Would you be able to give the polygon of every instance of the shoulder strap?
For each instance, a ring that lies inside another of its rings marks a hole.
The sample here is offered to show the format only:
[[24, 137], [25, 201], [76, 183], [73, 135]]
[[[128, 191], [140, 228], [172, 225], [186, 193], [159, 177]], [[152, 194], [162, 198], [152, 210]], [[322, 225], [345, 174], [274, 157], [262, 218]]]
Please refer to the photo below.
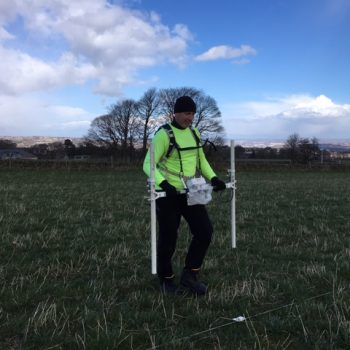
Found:
[[177, 150], [179, 158], [180, 164], [180, 171], [179, 176], [181, 177], [183, 174], [183, 169], [181, 153], [180, 151], [185, 151], [190, 150], [197, 149], [198, 165], [199, 170], [201, 173], [201, 167], [200, 163], [199, 150], [202, 147], [200, 139], [197, 134], [194, 128], [192, 126], [190, 129], [194, 138], [196, 142], [196, 146], [194, 147], [190, 147], [180, 148], [176, 141], [174, 133], [169, 123], [168, 123], [159, 127], [159, 128], [156, 133], [160, 130], [163, 129], [165, 130], [169, 138], [169, 146], [165, 156], [164, 155], [164, 159], [168, 159], [175, 148]]
[[200, 144], [200, 140], [194, 128], [192, 127], [190, 128], [192, 133], [197, 145], [197, 148]]
[[158, 132], [161, 128], [165, 130], [169, 138], [169, 146], [165, 156], [164, 156], [166, 159], [169, 158], [174, 149], [178, 150], [178, 152], [183, 151], [201, 148], [202, 147], [201, 142], [194, 128], [192, 126], [190, 129], [194, 138], [196, 142], [196, 147], [190, 147], [180, 148], [176, 141], [174, 133], [169, 123], [168, 123], [158, 127], [160, 128], [156, 131]]
[[169, 146], [165, 156], [165, 158], [169, 158], [169, 157], [174, 149], [174, 148], [178, 148], [178, 145], [177, 145], [174, 133], [169, 123], [163, 124], [165, 125], [160, 126], [157, 132], [162, 129], [164, 129], [166, 132], [169, 138]]

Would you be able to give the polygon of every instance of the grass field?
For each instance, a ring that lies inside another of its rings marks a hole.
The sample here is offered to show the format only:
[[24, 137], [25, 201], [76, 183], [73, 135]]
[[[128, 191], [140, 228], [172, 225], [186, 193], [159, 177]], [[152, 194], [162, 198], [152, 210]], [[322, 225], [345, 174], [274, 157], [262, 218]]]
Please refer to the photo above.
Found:
[[[209, 284], [210, 292], [206, 297], [170, 297], [160, 295], [156, 278], [151, 275], [150, 254], [150, 219], [145, 176], [139, 171], [131, 170], [109, 171], [25, 170], [0, 170], [0, 349], [271, 349], [350, 349], [350, 239], [350, 174], [337, 172], [237, 172], [237, 250], [230, 249], [229, 193], [217, 194], [208, 208], [214, 224], [215, 236], [206, 259], [202, 277]], [[174, 262], [178, 275], [181, 271], [190, 235], [183, 223]], [[233, 322], [232, 317], [246, 316], [246, 322]]]

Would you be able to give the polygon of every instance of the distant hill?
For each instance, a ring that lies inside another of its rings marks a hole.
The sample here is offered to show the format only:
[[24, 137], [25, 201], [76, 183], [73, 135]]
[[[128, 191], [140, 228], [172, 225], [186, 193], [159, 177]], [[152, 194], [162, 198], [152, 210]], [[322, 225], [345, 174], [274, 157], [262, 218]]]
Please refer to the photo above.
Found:
[[[350, 152], [350, 139], [319, 139], [319, 145], [320, 149], [325, 150], [337, 152]], [[235, 144], [247, 148], [266, 148], [264, 147], [278, 148], [276, 149], [282, 148], [286, 141], [278, 140], [273, 141], [269, 140], [235, 140]]]
[[320, 149], [334, 152], [350, 152], [350, 143], [346, 144], [340, 144], [324, 143], [320, 144]]
[[48, 144], [56, 142], [59, 142], [64, 143], [65, 139], [70, 139], [76, 146], [81, 143], [82, 143], [84, 139], [83, 138], [65, 137], [61, 137], [39, 136], [21, 137], [13, 136], [0, 136], [0, 139], [4, 139], [9, 140], [17, 144], [17, 147], [22, 148], [28, 148], [37, 144]]

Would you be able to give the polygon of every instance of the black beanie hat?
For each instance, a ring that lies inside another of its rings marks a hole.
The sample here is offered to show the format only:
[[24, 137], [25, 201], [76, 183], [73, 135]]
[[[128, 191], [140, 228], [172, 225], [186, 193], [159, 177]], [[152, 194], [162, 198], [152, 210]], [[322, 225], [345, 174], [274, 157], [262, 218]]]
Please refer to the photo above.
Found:
[[188, 96], [182, 96], [177, 99], [174, 106], [174, 113], [191, 112], [197, 113], [196, 112], [196, 105], [192, 98]]

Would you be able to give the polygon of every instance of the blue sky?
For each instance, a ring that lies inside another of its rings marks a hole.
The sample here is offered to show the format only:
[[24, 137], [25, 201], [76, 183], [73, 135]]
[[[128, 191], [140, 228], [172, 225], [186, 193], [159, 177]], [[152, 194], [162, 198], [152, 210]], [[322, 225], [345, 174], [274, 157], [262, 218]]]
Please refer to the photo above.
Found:
[[221, 111], [227, 138], [283, 140], [295, 131], [302, 136], [323, 139], [349, 138], [350, 126], [350, 0], [235, 0], [213, 1], [187, 0], [134, 0], [124, 1], [90, 0], [80, 1], [70, 0], [0, 0], [0, 136], [51, 136], [80, 137], [86, 135], [91, 121], [106, 112], [108, 107], [120, 99], [130, 98], [139, 99], [149, 87], [163, 88], [188, 86], [200, 89], [215, 99]]

